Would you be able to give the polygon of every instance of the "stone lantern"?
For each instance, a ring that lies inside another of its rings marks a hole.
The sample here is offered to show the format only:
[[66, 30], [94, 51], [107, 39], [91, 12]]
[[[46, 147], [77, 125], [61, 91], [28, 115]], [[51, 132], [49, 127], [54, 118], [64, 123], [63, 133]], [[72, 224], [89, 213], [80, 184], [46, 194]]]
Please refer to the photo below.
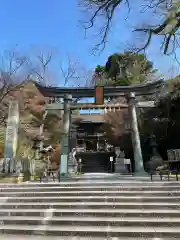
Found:
[[54, 148], [50, 145], [49, 146], [40, 150], [40, 152], [44, 154], [44, 156], [47, 156], [47, 169], [49, 172], [50, 166], [50, 157], [52, 152], [54, 152]]
[[158, 151], [157, 146], [156, 139], [155, 135], [151, 135], [150, 138], [150, 145], [152, 152], [152, 154], [149, 161], [149, 168], [150, 172], [152, 172], [156, 171], [159, 166], [163, 165], [163, 161]]
[[37, 137], [32, 138], [33, 143], [32, 148], [34, 151], [34, 158], [30, 160], [29, 166], [29, 170], [33, 180], [35, 173], [36, 161], [39, 159], [40, 147], [43, 140], [43, 137], [39, 136], [35, 136]]

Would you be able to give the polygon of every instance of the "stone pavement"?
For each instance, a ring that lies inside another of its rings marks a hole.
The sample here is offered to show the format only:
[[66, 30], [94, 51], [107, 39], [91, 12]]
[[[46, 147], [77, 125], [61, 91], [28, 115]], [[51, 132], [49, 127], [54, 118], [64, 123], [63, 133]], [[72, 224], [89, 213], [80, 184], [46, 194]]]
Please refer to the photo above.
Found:
[[115, 178], [109, 175], [88, 174], [76, 179], [71, 179], [67, 182], [55, 183], [40, 183], [36, 182], [17, 185], [15, 184], [1, 184], [0, 187], [0, 240], [17, 239], [27, 239], [45, 240], [50, 238], [68, 240], [102, 240], [106, 239], [111, 240], [123, 240], [152, 239], [156, 240], [177, 238], [180, 239], [180, 186], [178, 182], [174, 181], [160, 181], [156, 179], [152, 182], [147, 178], [121, 177]]

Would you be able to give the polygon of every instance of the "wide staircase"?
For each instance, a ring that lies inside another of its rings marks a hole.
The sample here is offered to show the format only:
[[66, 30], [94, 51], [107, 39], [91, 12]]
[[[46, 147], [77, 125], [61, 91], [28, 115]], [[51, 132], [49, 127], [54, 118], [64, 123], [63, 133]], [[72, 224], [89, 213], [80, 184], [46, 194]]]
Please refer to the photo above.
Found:
[[122, 239], [167, 239], [180, 238], [180, 186], [178, 182], [174, 181], [144, 181], [136, 179], [125, 180], [126, 178], [116, 180], [103, 178], [105, 180], [92, 179], [88, 179], [58, 183], [29, 183], [19, 185], [9, 184], [0, 185], [0, 239], [50, 239], [50, 237], [60, 239], [85, 240], [90, 239], [94, 240], [111, 239], [115, 240]]

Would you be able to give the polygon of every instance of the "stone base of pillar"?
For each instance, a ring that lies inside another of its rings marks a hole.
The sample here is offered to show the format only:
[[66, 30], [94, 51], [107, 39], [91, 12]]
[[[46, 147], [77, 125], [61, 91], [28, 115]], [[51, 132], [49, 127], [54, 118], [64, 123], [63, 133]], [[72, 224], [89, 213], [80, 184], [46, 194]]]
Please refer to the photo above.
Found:
[[128, 173], [128, 169], [127, 169], [125, 164], [124, 163], [124, 158], [117, 158], [115, 164], [115, 173]]
[[24, 174], [23, 173], [19, 173], [17, 180], [17, 183], [22, 183], [25, 179], [24, 178]]

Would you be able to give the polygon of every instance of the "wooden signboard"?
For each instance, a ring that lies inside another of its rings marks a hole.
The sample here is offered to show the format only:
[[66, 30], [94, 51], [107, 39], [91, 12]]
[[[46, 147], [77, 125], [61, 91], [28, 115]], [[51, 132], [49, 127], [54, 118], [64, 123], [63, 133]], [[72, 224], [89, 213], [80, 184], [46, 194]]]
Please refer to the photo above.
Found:
[[95, 89], [95, 104], [99, 105], [103, 105], [104, 103], [104, 87], [102, 86], [97, 86]]
[[178, 161], [180, 161], [180, 149], [176, 149], [175, 152], [175, 159]]
[[168, 158], [169, 161], [175, 161], [173, 160], [180, 161], [180, 149], [169, 149], [171, 150], [167, 150]]

